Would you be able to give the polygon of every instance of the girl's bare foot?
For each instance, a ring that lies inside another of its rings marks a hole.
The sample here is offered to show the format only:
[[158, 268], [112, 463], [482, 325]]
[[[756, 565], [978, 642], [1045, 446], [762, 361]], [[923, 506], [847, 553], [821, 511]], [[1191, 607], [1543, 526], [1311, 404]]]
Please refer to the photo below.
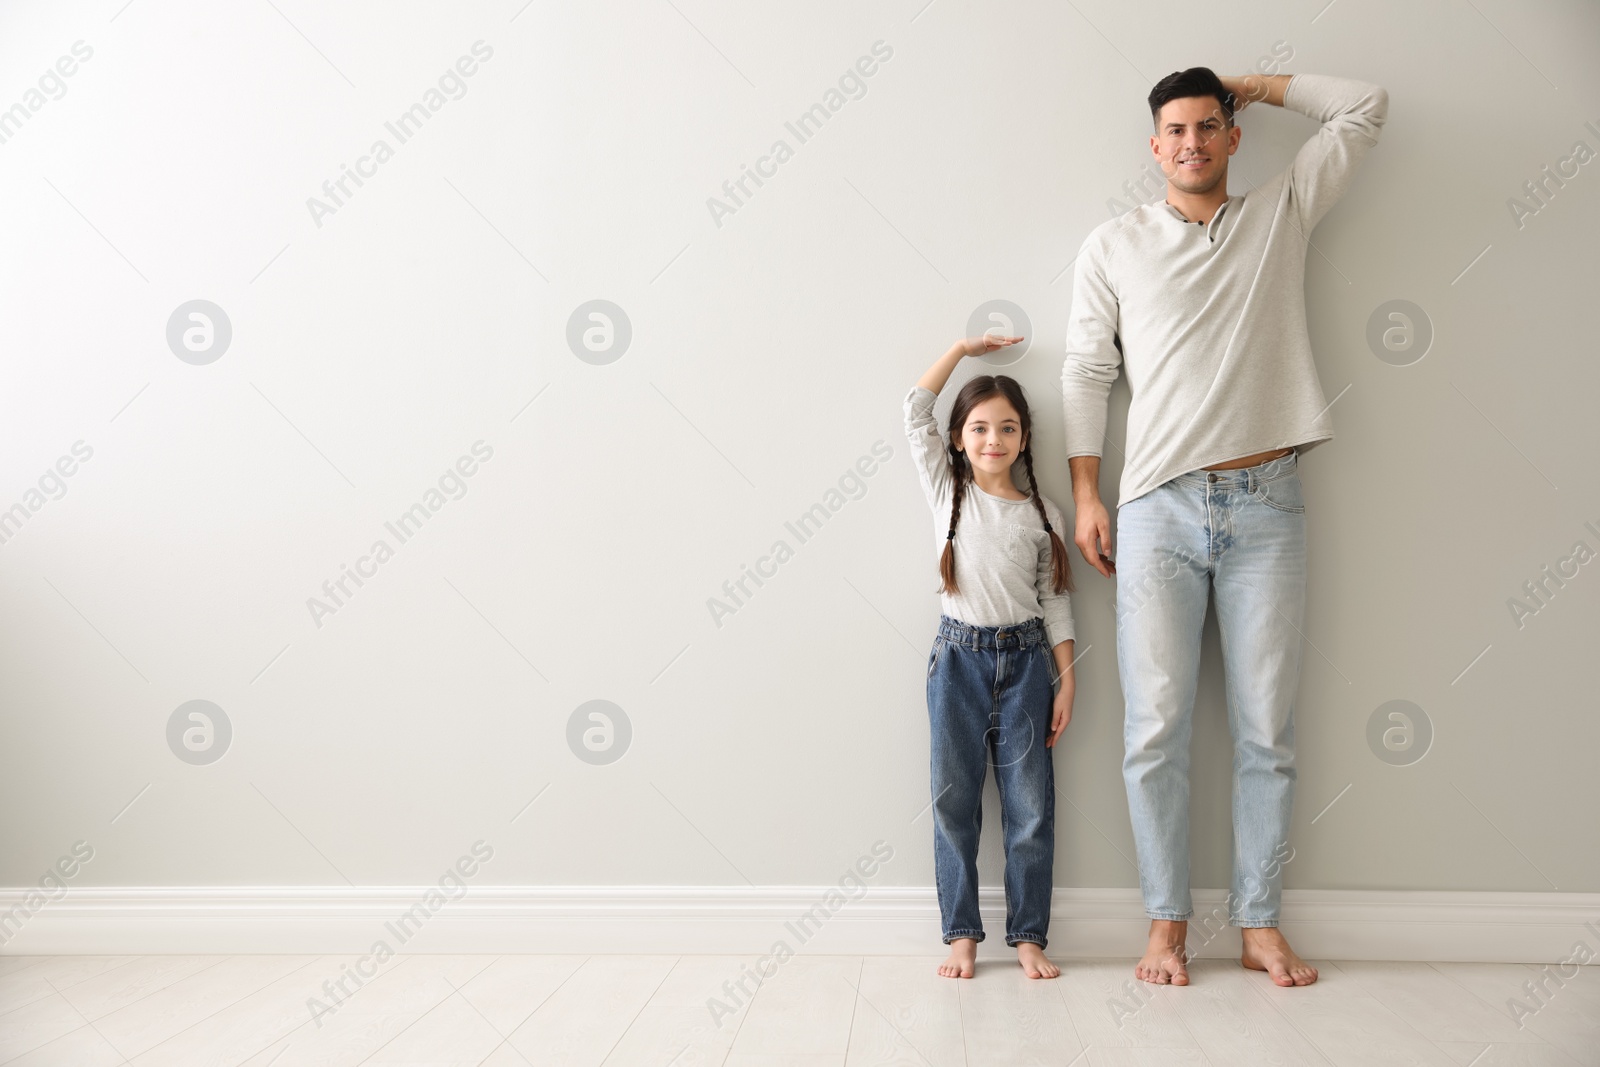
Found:
[[1188, 985], [1186, 965], [1186, 921], [1157, 920], [1152, 920], [1149, 941], [1146, 952], [1134, 969], [1137, 978], [1155, 984]]
[[1023, 941], [1016, 944], [1020, 964], [1029, 978], [1054, 978], [1060, 974], [1060, 969], [1046, 957], [1041, 947], [1035, 943]]
[[1241, 928], [1243, 947], [1241, 962], [1244, 967], [1268, 972], [1277, 986], [1285, 987], [1309, 985], [1317, 980], [1318, 972], [1295, 953], [1277, 928]]
[[977, 940], [970, 938], [957, 938], [950, 942], [951, 954], [938, 968], [938, 972], [941, 976], [956, 978], [973, 978]]

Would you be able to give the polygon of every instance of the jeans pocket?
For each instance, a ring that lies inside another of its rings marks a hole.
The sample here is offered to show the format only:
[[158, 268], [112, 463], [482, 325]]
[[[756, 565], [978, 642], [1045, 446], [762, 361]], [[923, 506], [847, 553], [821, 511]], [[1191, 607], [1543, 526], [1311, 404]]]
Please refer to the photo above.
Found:
[[942, 635], [936, 637], [933, 649], [930, 655], [929, 663], [927, 673], [927, 677], [931, 679], [946, 643]]
[[1291, 473], [1268, 481], [1258, 482], [1254, 495], [1254, 499], [1278, 511], [1293, 514], [1304, 514], [1305, 508], [1302, 493], [1301, 481], [1297, 474]]
[[1052, 680], [1052, 685], [1057, 679], [1053, 650], [1044, 640], [1035, 645], [1043, 661], [1047, 676]]

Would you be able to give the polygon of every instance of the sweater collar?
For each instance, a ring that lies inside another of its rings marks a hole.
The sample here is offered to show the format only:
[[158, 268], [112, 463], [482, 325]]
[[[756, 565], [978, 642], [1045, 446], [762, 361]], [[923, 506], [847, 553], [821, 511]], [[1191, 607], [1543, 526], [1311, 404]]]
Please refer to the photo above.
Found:
[[1209, 239], [1214, 242], [1224, 217], [1229, 214], [1229, 209], [1235, 207], [1237, 201], [1243, 200], [1241, 195], [1230, 195], [1219, 207], [1209, 222], [1204, 224], [1187, 219], [1180, 211], [1169, 203], [1163, 201], [1162, 207], [1170, 218], [1182, 226], [1194, 225], [1203, 227]]
[[[1200, 224], [1194, 220], [1190, 220], [1175, 207], [1164, 200], [1162, 206], [1165, 212], [1171, 217], [1184, 225]], [[1242, 197], [1237, 195], [1230, 195], [1217, 210], [1208, 226], [1213, 225]]]

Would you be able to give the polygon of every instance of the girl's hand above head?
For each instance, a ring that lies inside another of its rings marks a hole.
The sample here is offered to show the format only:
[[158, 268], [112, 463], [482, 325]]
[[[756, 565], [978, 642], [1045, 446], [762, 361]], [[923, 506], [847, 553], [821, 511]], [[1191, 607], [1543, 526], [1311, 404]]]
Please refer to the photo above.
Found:
[[917, 385], [936, 394], [941, 392], [956, 366], [963, 358], [982, 355], [1020, 342], [1024, 338], [986, 335], [956, 341], [920, 378]]
[[966, 356], [979, 356], [1021, 342], [1025, 338], [1001, 336], [987, 333], [977, 337], [967, 338], [956, 343]]

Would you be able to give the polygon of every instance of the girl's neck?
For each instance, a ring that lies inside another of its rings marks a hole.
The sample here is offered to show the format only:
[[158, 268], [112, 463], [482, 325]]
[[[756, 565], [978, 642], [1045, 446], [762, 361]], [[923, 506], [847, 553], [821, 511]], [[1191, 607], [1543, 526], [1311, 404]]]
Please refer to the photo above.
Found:
[[1012, 500], [1025, 500], [1029, 497], [1016, 488], [1009, 469], [997, 475], [973, 468], [971, 472], [973, 480], [979, 489], [991, 495]]

